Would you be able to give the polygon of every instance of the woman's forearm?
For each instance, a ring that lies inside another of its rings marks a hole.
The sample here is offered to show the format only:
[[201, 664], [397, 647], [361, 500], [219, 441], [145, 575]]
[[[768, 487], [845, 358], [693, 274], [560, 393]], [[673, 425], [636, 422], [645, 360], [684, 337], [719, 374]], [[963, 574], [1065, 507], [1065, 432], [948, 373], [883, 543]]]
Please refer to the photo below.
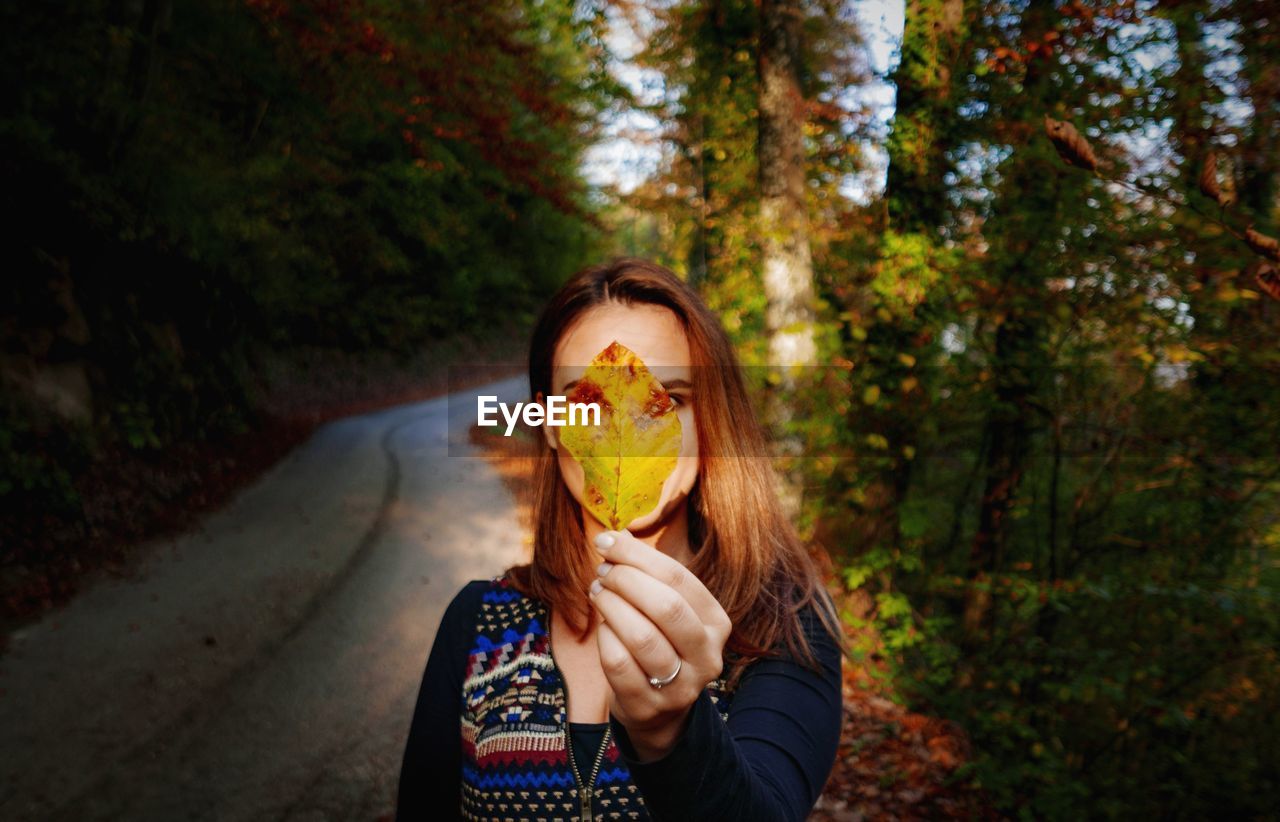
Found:
[[664, 754], [655, 760], [644, 755], [617, 720], [612, 720], [621, 750], [653, 816], [657, 819], [791, 820], [805, 818], [820, 793], [834, 760], [842, 720], [838, 653], [833, 647], [819, 646], [819, 658], [824, 664], [823, 676], [790, 662], [770, 660], [760, 662], [738, 689], [728, 723], [722, 720], [706, 691], [693, 706], [682, 734]]

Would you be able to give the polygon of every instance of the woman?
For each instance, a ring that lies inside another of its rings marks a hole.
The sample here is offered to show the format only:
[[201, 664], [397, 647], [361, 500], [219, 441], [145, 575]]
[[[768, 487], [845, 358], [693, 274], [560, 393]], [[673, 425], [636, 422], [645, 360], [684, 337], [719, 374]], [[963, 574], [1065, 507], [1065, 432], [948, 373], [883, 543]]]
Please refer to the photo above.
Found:
[[638, 355], [670, 394], [681, 429], [680, 453], [653, 510], [618, 530], [607, 530], [585, 505], [583, 468], [560, 442], [560, 429], [544, 426], [535, 480], [533, 560], [495, 580], [471, 582], [448, 605], [428, 661], [403, 761], [397, 819], [477, 818], [802, 819], [812, 809], [833, 764], [841, 721], [839, 628], [818, 572], [779, 506], [764, 443], [726, 334], [695, 292], [665, 268], [642, 260], [622, 259], [579, 272], [551, 300], [534, 331], [529, 358], [529, 381], [537, 402], [573, 387], [597, 354], [616, 342]]

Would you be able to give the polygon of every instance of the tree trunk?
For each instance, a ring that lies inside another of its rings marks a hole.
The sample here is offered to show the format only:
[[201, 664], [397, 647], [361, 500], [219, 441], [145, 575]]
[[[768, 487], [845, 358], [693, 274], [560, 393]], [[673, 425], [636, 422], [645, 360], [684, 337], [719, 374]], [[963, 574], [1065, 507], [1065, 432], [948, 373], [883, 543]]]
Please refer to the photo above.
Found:
[[964, 633], [972, 648], [985, 642], [990, 631], [992, 598], [989, 586], [991, 578], [1003, 564], [1010, 534], [1009, 517], [1023, 476], [1030, 451], [1029, 400], [1034, 392], [1030, 363], [1037, 341], [1036, 330], [1025, 317], [1012, 316], [999, 326], [992, 366], [995, 382], [995, 404], [985, 423], [984, 437], [989, 444], [985, 457], [985, 480], [980, 504], [978, 525], [971, 546], [968, 564], [969, 588], [963, 615]]
[[[887, 145], [889, 163], [885, 195], [889, 218], [884, 230], [905, 234], [924, 234], [936, 243], [949, 214], [945, 177], [950, 165], [947, 154], [955, 146], [956, 100], [953, 90], [953, 69], [967, 65], [964, 0], [907, 0], [901, 58], [892, 78], [897, 90], [893, 123]], [[860, 548], [902, 545], [900, 507], [910, 484], [913, 461], [897, 458], [869, 482], [865, 503], [854, 524], [854, 537]], [[885, 384], [897, 385], [913, 371], [897, 355], [916, 349], [927, 323], [915, 314], [905, 314], [891, 323], [874, 324], [866, 347], [868, 368]], [[898, 397], [885, 409], [851, 409], [850, 426], [872, 425], [890, 444], [890, 452], [896, 455], [916, 446], [920, 422], [927, 405], [923, 391], [915, 395]]]
[[[984, 484], [977, 526], [967, 564], [968, 587], [963, 610], [964, 645], [971, 650], [982, 646], [990, 637], [993, 615], [990, 582], [1004, 562], [1011, 534], [1011, 514], [1030, 456], [1036, 394], [1049, 366], [1041, 341], [1044, 322], [1039, 313], [1044, 302], [1036, 296], [1044, 291], [1043, 245], [1052, 239], [1057, 217], [1059, 167], [1053, 166], [1048, 170], [1029, 144], [1014, 149], [1001, 176], [1002, 183], [988, 230], [1001, 244], [994, 256], [996, 277], [1002, 286], [1005, 316], [997, 329], [991, 369], [996, 391], [984, 424], [984, 441], [988, 443], [983, 465]], [[1030, 112], [1049, 111], [1054, 98], [1053, 73], [1042, 63], [1050, 57], [1040, 57], [1029, 61], [1023, 85]], [[1055, 23], [1054, 0], [1031, 0], [1022, 16], [1021, 37], [1027, 41], [1039, 40]]]
[[893, 126], [888, 143], [889, 163], [886, 189], [891, 227], [901, 232], [935, 231], [943, 224], [947, 209], [947, 187], [945, 176], [951, 165], [946, 157], [954, 142], [951, 132], [958, 117], [952, 92], [952, 71], [959, 63], [965, 36], [965, 0], [907, 0], [905, 11], [902, 56], [892, 78], [897, 90]]
[[1280, 38], [1275, 21], [1280, 13], [1280, 5], [1273, 0], [1236, 0], [1228, 17], [1240, 21], [1241, 29], [1238, 37], [1242, 47], [1244, 92], [1252, 105], [1253, 113], [1241, 144], [1240, 205], [1265, 223], [1276, 207], [1280, 186], [1280, 152], [1276, 147], [1280, 140], [1280, 62], [1275, 58], [1280, 45]]
[[[802, 12], [799, 0], [761, 0], [757, 68], [759, 85], [757, 155], [759, 163], [761, 259], [769, 365], [783, 369], [782, 381], [771, 397], [768, 412], [771, 424], [784, 432], [775, 440], [783, 455], [792, 459], [802, 456], [803, 440], [784, 431], [795, 415], [788, 398], [794, 396], [797, 383], [795, 368], [816, 364], [813, 270], [808, 231], [806, 196], [806, 157], [803, 132], [806, 115], [799, 75], [799, 41]], [[802, 475], [792, 463], [780, 473], [778, 492], [785, 511], [793, 520], [800, 512], [803, 493]]]
[[172, 15], [172, 0], [144, 0], [127, 66], [127, 82], [130, 92], [130, 105], [121, 107], [116, 132], [107, 154], [108, 161], [114, 164], [119, 155], [133, 140], [144, 117], [144, 111], [153, 93], [159, 68], [159, 50], [162, 33], [169, 27]]
[[757, 68], [759, 76], [758, 149], [761, 202], [762, 262], [770, 361], [775, 366], [811, 365], [815, 363], [813, 270], [808, 233], [805, 183], [806, 177], [803, 129], [806, 118], [798, 65], [800, 27], [802, 12], [799, 0], [761, 0], [760, 37]]

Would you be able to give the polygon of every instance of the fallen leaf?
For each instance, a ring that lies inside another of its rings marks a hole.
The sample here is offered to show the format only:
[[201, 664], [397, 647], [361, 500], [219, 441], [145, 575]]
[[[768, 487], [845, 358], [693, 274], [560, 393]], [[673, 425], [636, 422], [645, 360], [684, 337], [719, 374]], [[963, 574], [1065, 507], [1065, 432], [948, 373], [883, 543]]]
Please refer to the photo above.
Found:
[[584, 502], [591, 513], [611, 530], [620, 530], [636, 518], [652, 511], [659, 501], [663, 483], [675, 467], [681, 444], [681, 426], [671, 397], [634, 352], [615, 341], [598, 354], [567, 397], [568, 403], [599, 403], [600, 410], [599, 426], [579, 423], [563, 428], [559, 441], [584, 469]]

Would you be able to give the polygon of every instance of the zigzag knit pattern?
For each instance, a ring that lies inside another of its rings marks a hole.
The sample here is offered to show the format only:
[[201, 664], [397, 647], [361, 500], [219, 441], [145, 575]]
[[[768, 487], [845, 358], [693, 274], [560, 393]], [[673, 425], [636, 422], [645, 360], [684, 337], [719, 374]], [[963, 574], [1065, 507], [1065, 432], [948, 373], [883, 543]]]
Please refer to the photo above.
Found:
[[[570, 764], [566, 700], [563, 678], [551, 655], [548, 612], [542, 603], [518, 592], [503, 577], [493, 580], [482, 596], [462, 694], [462, 815], [469, 819], [508, 820], [580, 818], [587, 793], [594, 818], [648, 820], [642, 797], [611, 738], [593, 786], [581, 787]], [[718, 710], [726, 718], [731, 695], [724, 690], [722, 679], [709, 686]]]

